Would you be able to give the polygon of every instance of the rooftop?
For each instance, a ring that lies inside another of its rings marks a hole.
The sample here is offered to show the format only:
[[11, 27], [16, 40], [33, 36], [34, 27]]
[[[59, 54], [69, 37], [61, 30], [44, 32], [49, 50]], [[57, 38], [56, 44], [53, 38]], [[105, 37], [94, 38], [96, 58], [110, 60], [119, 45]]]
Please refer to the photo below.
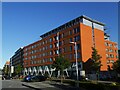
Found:
[[62, 25], [44, 34], [39, 37], [43, 38], [46, 37], [54, 33], [56, 33], [60, 31], [65, 29], [66, 28], [70, 27], [81, 22], [82, 19], [84, 18], [94, 23], [96, 23], [100, 25], [105, 26], [105, 24], [95, 20], [91, 19], [91, 18], [84, 15], [83, 15], [81, 16], [80, 16]]
[[6, 61], [6, 64], [4, 65], [9, 65], [10, 63], [10, 61]]

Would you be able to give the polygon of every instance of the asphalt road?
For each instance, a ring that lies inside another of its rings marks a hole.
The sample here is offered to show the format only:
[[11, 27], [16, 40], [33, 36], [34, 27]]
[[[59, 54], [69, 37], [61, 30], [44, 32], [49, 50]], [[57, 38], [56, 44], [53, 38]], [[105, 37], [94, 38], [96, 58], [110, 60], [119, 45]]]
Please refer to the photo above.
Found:
[[22, 82], [19, 80], [2, 80], [2, 90], [83, 90], [85, 89], [80, 89], [76, 87], [72, 87], [68, 85], [61, 84], [56, 82], [45, 81], [41, 82]]
[[2, 80], [2, 90], [35, 90], [30, 88], [29, 88], [25, 86], [23, 86], [20, 80]]

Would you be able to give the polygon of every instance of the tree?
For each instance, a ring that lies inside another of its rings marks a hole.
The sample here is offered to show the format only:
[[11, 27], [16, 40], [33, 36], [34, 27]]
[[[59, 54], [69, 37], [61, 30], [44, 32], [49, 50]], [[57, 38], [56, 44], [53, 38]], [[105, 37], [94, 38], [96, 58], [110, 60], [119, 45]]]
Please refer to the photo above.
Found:
[[60, 71], [61, 77], [61, 84], [62, 82], [62, 78], [64, 74], [64, 69], [68, 68], [71, 64], [70, 61], [69, 61], [61, 55], [57, 57], [56, 57], [55, 61], [53, 63], [52, 68], [56, 68], [57, 71]]
[[97, 50], [93, 47], [92, 48], [92, 57], [91, 58], [93, 62], [91, 66], [92, 71], [94, 71], [98, 76], [99, 74], [99, 72], [102, 65], [101, 62], [101, 58], [103, 58], [99, 55]]
[[18, 64], [15, 71], [17, 74], [18, 75], [20, 75], [23, 69], [21, 65], [19, 64]]
[[8, 75], [10, 71], [9, 68], [8, 64], [7, 66], [6, 64], [5, 67], [3, 69], [3, 73], [6, 75]]
[[113, 67], [112, 65], [113, 70], [117, 72], [119, 75], [120, 73], [120, 60], [118, 59], [114, 64], [113, 62]]
[[114, 71], [115, 71], [117, 75], [116, 80], [118, 82], [120, 82], [120, 59], [118, 59], [115, 63], [114, 62], [112, 67]]

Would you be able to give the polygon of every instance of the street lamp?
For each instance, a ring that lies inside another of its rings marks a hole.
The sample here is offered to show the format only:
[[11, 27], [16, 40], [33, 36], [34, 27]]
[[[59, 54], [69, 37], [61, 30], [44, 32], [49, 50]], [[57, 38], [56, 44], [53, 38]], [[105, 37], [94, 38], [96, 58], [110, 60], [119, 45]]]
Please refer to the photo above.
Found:
[[79, 88], [78, 79], [78, 66], [77, 53], [77, 46], [76, 42], [70, 42], [70, 43], [75, 45], [75, 49], [76, 61], [76, 71], [77, 81], [77, 85]]

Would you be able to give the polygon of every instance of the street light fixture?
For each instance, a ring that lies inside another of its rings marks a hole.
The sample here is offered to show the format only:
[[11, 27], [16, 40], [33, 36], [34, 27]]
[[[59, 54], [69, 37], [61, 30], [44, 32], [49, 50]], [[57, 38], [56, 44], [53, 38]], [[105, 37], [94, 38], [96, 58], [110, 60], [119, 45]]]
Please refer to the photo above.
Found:
[[78, 66], [77, 53], [77, 46], [76, 42], [70, 42], [70, 43], [75, 45], [75, 49], [76, 61], [76, 70], [77, 82], [77, 87], [79, 87], [78, 78]]

